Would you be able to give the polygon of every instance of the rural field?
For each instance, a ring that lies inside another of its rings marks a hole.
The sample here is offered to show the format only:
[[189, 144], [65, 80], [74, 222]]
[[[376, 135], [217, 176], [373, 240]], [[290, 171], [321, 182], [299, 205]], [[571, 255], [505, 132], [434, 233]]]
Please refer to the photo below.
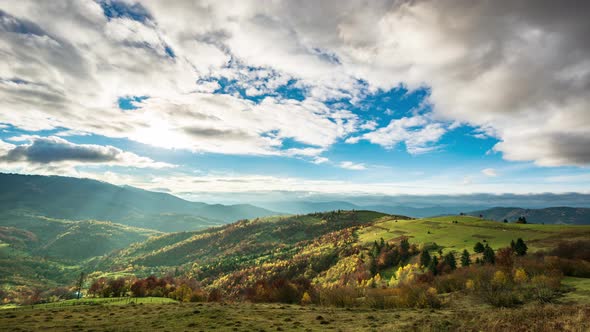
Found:
[[[438, 310], [419, 309], [378, 310], [363, 308], [332, 308], [283, 304], [168, 303], [164, 304], [148, 303], [117, 305], [84, 305], [45, 309], [41, 307], [33, 309], [0, 310], [0, 331], [209, 331], [457, 331], [587, 331], [590, 327], [590, 307], [586, 305], [568, 304], [531, 305], [515, 309], [498, 309], [478, 305], [465, 301], [448, 308]], [[524, 316], [527, 320], [526, 325], [521, 321]]]

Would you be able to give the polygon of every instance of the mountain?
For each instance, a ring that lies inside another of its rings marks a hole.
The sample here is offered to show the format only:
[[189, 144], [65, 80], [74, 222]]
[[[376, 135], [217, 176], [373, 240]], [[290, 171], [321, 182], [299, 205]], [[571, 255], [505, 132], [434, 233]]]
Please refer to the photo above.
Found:
[[318, 212], [322, 212], [338, 210], [368, 210], [390, 214], [402, 215], [414, 217], [418, 218], [441, 215], [458, 214], [465, 211], [469, 211], [480, 208], [482, 206], [461, 206], [457, 205], [449, 206], [439, 206], [439, 205], [420, 207], [406, 205], [379, 203], [381, 204], [356, 204], [346, 201], [324, 201], [320, 202], [308, 201], [301, 201], [295, 200], [293, 201], [287, 201], [260, 203], [260, 205], [268, 209], [282, 211], [294, 214], [304, 214]]
[[555, 207], [552, 207], [540, 209], [527, 209], [512, 207], [497, 207], [489, 209], [469, 212], [468, 214], [476, 216], [483, 215], [484, 218], [499, 221], [506, 219], [511, 222], [516, 220], [520, 217], [525, 217], [528, 223], [562, 224], [581, 225], [590, 224], [590, 208]]
[[20, 175], [0, 173], [0, 211], [16, 210], [49, 217], [71, 220], [106, 220], [132, 226], [167, 231], [195, 230], [227, 223], [240, 219], [274, 215], [279, 213], [250, 205], [211, 205], [203, 203], [187, 201], [169, 194], [149, 191], [127, 186], [118, 186], [94, 180], [55, 176]]

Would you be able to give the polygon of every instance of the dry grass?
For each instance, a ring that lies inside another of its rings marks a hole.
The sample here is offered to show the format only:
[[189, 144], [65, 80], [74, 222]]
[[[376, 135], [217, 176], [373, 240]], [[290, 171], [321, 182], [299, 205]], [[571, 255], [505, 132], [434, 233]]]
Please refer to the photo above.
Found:
[[101, 305], [59, 308], [55, 309], [30, 309], [8, 310], [0, 312], [0, 331], [62, 331], [66, 330], [91, 331], [274, 331], [458, 331], [589, 331], [590, 306], [578, 305], [562, 305], [530, 306], [514, 309], [495, 309], [485, 306], [475, 306], [468, 302], [456, 301], [457, 307], [440, 310], [376, 310], [359, 308], [351, 309], [341, 309], [321, 307], [272, 304], [217, 304], [213, 303], [201, 304], [168, 304], [105, 306]]

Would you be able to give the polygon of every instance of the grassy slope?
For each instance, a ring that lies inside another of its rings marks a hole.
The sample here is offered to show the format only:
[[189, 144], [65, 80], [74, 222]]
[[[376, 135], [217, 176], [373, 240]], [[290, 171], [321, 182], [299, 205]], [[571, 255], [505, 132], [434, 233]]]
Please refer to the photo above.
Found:
[[[587, 306], [565, 305], [543, 305], [527, 306], [515, 309], [494, 309], [483, 306], [473, 306], [466, 303], [456, 307], [433, 311], [415, 309], [377, 310], [358, 308], [352, 309], [329, 308], [274, 304], [185, 304], [169, 304], [70, 306], [51, 309], [25, 309], [0, 311], [0, 330], [14, 331], [19, 330], [41, 330], [45, 331], [82, 330], [152, 331], [180, 331], [187, 330], [220, 331], [323, 331], [327, 330], [342, 331], [505, 331], [584, 331], [590, 329], [590, 323], [587, 319], [590, 310]], [[527, 325], [522, 325], [525, 318]]]
[[11, 285], [24, 285], [43, 288], [53, 287], [59, 284], [68, 284], [75, 280], [85, 260], [108, 253], [115, 250], [127, 247], [132, 243], [146, 240], [150, 236], [162, 234], [156, 231], [137, 228], [106, 222], [89, 221], [75, 222], [37, 216], [4, 214], [0, 218], [0, 265], [0, 286], [5, 287]]
[[[519, 238], [523, 238], [531, 250], [551, 248], [555, 240], [564, 239], [586, 238], [590, 237], [590, 226], [575, 226], [553, 225], [503, 223], [483, 220], [479, 218], [468, 216], [447, 216], [445, 217], [427, 218], [415, 220], [398, 220], [390, 218], [359, 231], [359, 238], [361, 242], [371, 242], [383, 237], [386, 241], [402, 236], [410, 236], [410, 242], [417, 243], [430, 243], [434, 242], [448, 250], [462, 251], [464, 249], [472, 250], [475, 243], [485, 240], [495, 249], [509, 245], [510, 241]], [[457, 223], [453, 223], [456, 219]]]
[[284, 217], [270, 217], [240, 222], [225, 226], [202, 231], [170, 234], [151, 239], [143, 243], [133, 246], [111, 258], [147, 266], [158, 266], [163, 265], [174, 266], [197, 261], [201, 263], [216, 262], [222, 259], [241, 258], [247, 256], [260, 257], [279, 248], [291, 247], [298, 242], [313, 240], [330, 232], [359, 225], [368, 224], [386, 216], [385, 214], [369, 211], [356, 211], [354, 212], [344, 212], [333, 220], [329, 220], [331, 213], [327, 213]]

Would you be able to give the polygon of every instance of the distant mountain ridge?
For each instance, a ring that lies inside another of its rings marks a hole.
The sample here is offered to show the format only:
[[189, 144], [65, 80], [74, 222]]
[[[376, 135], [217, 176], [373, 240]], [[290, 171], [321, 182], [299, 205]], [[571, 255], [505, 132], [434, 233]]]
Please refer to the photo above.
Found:
[[[194, 230], [224, 224], [238, 220], [280, 214], [273, 211], [247, 204], [229, 205], [211, 205], [204, 203], [187, 201], [169, 194], [149, 191], [128, 186], [119, 186], [95, 180], [56, 176], [21, 175], [0, 173], [0, 210], [5, 211], [13, 211], [17, 210], [31, 212], [48, 217], [72, 220], [85, 220], [90, 219], [111, 221], [131, 226], [167, 231]], [[173, 218], [178, 214], [181, 218]]]
[[488, 209], [470, 212], [467, 214], [477, 216], [482, 215], [484, 218], [499, 221], [506, 219], [510, 222], [516, 221], [519, 217], [525, 217], [529, 223], [565, 224], [577, 225], [590, 224], [590, 208], [555, 207], [544, 208], [540, 209], [528, 209], [513, 207], [496, 207]]
[[458, 214], [465, 211], [470, 211], [475, 209], [484, 208], [479, 206], [441, 206], [415, 207], [396, 204], [389, 205], [385, 204], [368, 204], [366, 205], [356, 204], [346, 201], [325, 201], [321, 202], [303, 201], [294, 201], [290, 202], [271, 202], [259, 205], [272, 210], [277, 210], [293, 214], [304, 214], [318, 212], [322, 212], [338, 210], [369, 210], [383, 213], [410, 216], [418, 218], [436, 216], [441, 215]]

